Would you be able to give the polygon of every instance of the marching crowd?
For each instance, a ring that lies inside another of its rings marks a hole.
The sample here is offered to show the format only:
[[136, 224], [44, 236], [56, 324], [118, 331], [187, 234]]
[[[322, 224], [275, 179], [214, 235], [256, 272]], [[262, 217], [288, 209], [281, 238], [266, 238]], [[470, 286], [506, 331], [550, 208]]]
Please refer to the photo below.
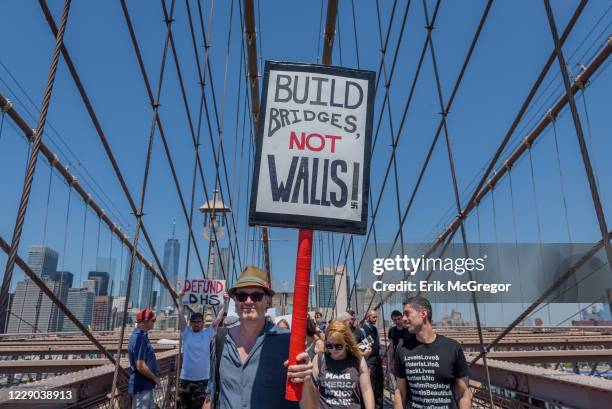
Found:
[[[290, 334], [288, 322], [274, 324], [266, 315], [273, 295], [266, 272], [254, 267], [246, 267], [237, 282], [224, 296], [224, 305], [210, 326], [204, 328], [204, 316], [199, 312], [192, 313], [188, 324], [180, 301], [179, 320], [183, 353], [179, 383], [179, 409], [212, 409], [303, 408], [382, 409], [384, 396], [383, 361], [385, 359], [395, 392], [390, 396], [394, 409], [415, 408], [470, 408], [472, 398], [468, 383], [468, 366], [459, 342], [436, 333], [432, 325], [432, 308], [428, 300], [422, 297], [413, 297], [404, 302], [403, 311], [392, 311], [391, 318], [394, 325], [388, 330], [386, 350], [381, 349], [381, 338], [376, 325], [378, 317], [376, 310], [368, 311], [364, 324], [360, 326], [354, 311], [348, 310], [326, 324], [319, 313], [307, 320], [305, 352], [300, 354], [295, 365], [287, 364]], [[130, 338], [128, 352], [131, 369], [128, 390], [132, 398], [132, 408], [145, 409], [155, 408], [154, 390], [160, 386], [154, 349], [147, 336], [156, 318], [152, 310], [144, 309], [136, 314], [137, 325]], [[285, 385], [287, 379], [304, 385], [300, 402], [285, 401]], [[235, 301], [237, 317], [226, 317], [229, 297]]]

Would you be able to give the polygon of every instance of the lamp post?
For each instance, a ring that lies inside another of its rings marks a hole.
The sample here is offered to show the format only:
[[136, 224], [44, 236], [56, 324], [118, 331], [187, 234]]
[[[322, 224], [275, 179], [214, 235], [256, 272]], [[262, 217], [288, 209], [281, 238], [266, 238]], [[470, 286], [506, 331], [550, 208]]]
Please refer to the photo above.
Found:
[[216, 188], [213, 193], [213, 199], [207, 201], [201, 206], [199, 208], [200, 212], [204, 214], [204, 228], [203, 233], [204, 239], [210, 242], [208, 262], [207, 272], [206, 274], [208, 279], [218, 279], [216, 269], [216, 253], [217, 242], [223, 238], [225, 233], [225, 223], [223, 217], [224, 213], [228, 213], [232, 210], [225, 205], [219, 197], [219, 192]]

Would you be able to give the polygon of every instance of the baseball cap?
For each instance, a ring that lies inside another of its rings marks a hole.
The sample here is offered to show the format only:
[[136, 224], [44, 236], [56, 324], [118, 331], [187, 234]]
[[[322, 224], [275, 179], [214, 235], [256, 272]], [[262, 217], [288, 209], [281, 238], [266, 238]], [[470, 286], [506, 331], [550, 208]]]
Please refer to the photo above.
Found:
[[137, 322], [141, 322], [152, 319], [154, 323], [156, 319], [156, 317], [154, 313], [150, 308], [147, 308], [137, 312], [136, 316], [136, 320]]
[[195, 312], [191, 314], [190, 319], [191, 320], [202, 319], [203, 321], [203, 314], [199, 312]]

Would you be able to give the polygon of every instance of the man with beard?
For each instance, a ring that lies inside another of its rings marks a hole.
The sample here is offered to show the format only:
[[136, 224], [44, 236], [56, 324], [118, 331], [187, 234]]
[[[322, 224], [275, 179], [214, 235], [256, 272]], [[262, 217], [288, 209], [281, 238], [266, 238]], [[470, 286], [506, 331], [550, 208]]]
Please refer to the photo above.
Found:
[[468, 366], [462, 349], [458, 342], [444, 336], [436, 334], [432, 326], [432, 308], [430, 302], [422, 297], [414, 297], [407, 300], [404, 304], [404, 316], [406, 320], [408, 330], [416, 336], [416, 345], [411, 349], [399, 344], [395, 354], [395, 371], [397, 378], [397, 384], [394, 397], [394, 409], [405, 409], [407, 402], [411, 402], [414, 407], [430, 407], [456, 409], [466, 409], [471, 408], [472, 395], [468, 385]]
[[239, 408], [244, 409], [270, 408], [279, 409], [298, 409], [299, 403], [285, 400], [285, 386], [287, 375], [292, 382], [301, 383], [312, 374], [312, 365], [306, 353], [299, 354], [297, 358], [301, 363], [287, 367], [290, 333], [266, 321], [265, 314], [271, 303], [274, 293], [271, 289], [268, 274], [259, 268], [249, 266], [242, 271], [237, 282], [228, 292], [235, 302], [240, 325], [229, 329], [220, 329], [215, 337], [210, 368], [211, 377], [208, 387], [204, 408], [209, 409], [213, 407], [223, 409]]

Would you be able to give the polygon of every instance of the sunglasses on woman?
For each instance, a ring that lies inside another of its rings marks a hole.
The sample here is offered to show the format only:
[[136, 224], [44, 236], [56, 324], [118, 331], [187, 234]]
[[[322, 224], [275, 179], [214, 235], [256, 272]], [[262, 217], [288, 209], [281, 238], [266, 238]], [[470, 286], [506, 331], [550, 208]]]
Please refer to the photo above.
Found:
[[330, 350], [333, 349], [340, 351], [344, 349], [345, 345], [343, 344], [338, 343], [334, 344], [330, 343], [326, 343], [326, 348]]
[[244, 292], [235, 292], [235, 297], [238, 302], [244, 302], [249, 298], [254, 302], [260, 302], [263, 298], [265, 294], [261, 292], [248, 293]]

